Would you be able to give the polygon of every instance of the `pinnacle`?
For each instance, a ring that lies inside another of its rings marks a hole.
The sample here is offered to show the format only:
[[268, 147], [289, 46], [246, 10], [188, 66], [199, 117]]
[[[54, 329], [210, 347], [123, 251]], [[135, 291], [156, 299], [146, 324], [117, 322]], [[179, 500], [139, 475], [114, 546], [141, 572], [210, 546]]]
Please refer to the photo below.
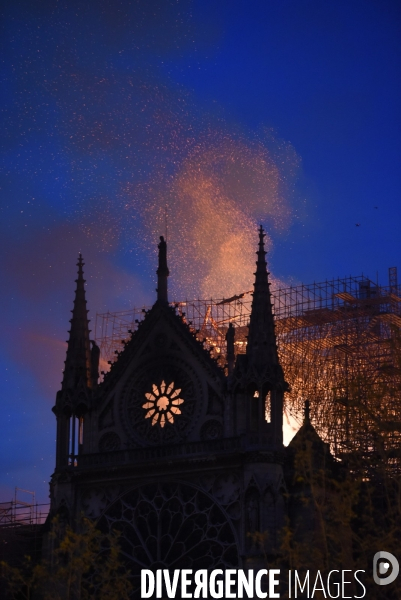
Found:
[[273, 309], [271, 300], [270, 285], [268, 278], [267, 264], [265, 259], [266, 253], [264, 246], [265, 233], [261, 224], [259, 230], [259, 240], [257, 256], [254, 289], [250, 319], [248, 340], [247, 353], [253, 363], [259, 366], [263, 364], [278, 365], [278, 358], [274, 322]]
[[83, 269], [84, 264], [82, 254], [79, 253], [77, 265], [78, 269], [78, 275], [76, 280], [76, 288], [70, 328], [63, 380], [62, 385], [63, 388], [72, 388], [76, 387], [79, 381], [83, 381], [86, 386], [90, 387], [91, 350], [90, 352], [88, 309], [87, 309], [84, 284]]

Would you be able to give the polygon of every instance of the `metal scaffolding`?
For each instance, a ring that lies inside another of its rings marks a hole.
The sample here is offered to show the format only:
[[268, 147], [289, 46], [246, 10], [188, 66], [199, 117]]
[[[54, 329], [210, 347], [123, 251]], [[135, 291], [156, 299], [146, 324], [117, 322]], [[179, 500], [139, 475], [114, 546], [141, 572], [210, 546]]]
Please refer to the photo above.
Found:
[[35, 501], [35, 492], [30, 491], [16, 487], [14, 497], [11, 501], [0, 503], [0, 528], [32, 525], [33, 526], [43, 524], [46, 520], [50, 505], [48, 504], [37, 504]]
[[[351, 452], [379, 460], [384, 457], [401, 471], [401, 288], [398, 284], [396, 267], [389, 270], [389, 286], [380, 286], [364, 276], [339, 279], [272, 290], [280, 359], [291, 390], [287, 395], [285, 411], [300, 423], [304, 401], [310, 399], [312, 420], [321, 437], [328, 442], [337, 458]], [[230, 298], [174, 302], [177, 311], [196, 333], [223, 367], [226, 362], [226, 347], [225, 336], [230, 322], [235, 326], [235, 352], [242, 353], [246, 352], [247, 334], [252, 297], [249, 291]], [[148, 309], [134, 309], [127, 311], [96, 315], [95, 334], [103, 360], [112, 362], [119, 351]]]

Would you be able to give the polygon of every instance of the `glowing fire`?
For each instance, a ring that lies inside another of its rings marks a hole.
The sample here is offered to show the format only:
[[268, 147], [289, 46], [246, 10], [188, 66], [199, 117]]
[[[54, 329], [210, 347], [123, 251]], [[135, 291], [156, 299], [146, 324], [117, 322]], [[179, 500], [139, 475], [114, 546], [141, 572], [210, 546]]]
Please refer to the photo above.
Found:
[[152, 427], [158, 423], [163, 428], [167, 422], [174, 424], [174, 415], [182, 414], [180, 408], [177, 407], [185, 401], [178, 396], [181, 392], [180, 388], [175, 389], [174, 381], [167, 385], [163, 379], [159, 387], [155, 384], [152, 385], [152, 392], [144, 393], [147, 400], [143, 405], [143, 408], [147, 411], [145, 417], [153, 419], [151, 420]]

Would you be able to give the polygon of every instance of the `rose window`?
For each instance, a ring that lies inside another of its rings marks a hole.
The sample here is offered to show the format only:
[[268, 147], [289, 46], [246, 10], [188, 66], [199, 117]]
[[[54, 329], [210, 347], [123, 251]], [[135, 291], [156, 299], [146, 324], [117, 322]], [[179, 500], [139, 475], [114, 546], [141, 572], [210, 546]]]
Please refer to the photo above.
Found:
[[181, 414], [181, 410], [179, 406], [184, 403], [183, 399], [179, 397], [181, 390], [180, 388], [176, 388], [174, 382], [171, 382], [168, 386], [164, 380], [163, 380], [159, 386], [155, 384], [152, 385], [152, 392], [144, 393], [147, 400], [141, 407], [146, 410], [145, 419], [151, 419], [151, 425], [154, 426], [159, 424], [162, 429], [167, 422], [173, 424], [176, 416]]
[[179, 443], [187, 439], [194, 427], [198, 423], [202, 407], [201, 398], [202, 384], [191, 366], [181, 361], [162, 359], [147, 361], [137, 370], [132, 378], [128, 379], [122, 392], [119, 404], [122, 423], [133, 442], [140, 445], [147, 444], [157, 445], [171, 443]]

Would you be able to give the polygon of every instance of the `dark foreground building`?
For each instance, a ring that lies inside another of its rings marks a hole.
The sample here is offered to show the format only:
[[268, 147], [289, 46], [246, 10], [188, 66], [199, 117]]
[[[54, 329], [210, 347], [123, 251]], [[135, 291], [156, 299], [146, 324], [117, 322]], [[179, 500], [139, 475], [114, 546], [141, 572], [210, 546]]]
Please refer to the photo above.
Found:
[[[337, 568], [338, 575], [363, 569], [371, 600], [398, 598], [396, 584], [385, 588], [372, 583], [372, 559], [377, 550], [398, 551], [400, 531], [398, 504], [400, 480], [388, 475], [385, 459], [377, 454], [370, 480], [352, 452], [336, 461], [312, 425], [309, 416], [309, 402], [305, 402], [305, 422], [286, 449], [283, 445], [283, 397], [288, 388], [278, 357], [273, 309], [261, 226], [259, 236], [254, 288], [245, 354], [235, 354], [236, 330], [231, 322], [226, 325], [225, 366], [213, 359], [198, 335], [168, 301], [167, 243], [160, 237], [157, 298], [124, 345], [103, 381], [99, 383], [99, 347], [91, 340], [85, 294], [82, 256], [78, 261], [78, 275], [62, 385], [53, 408], [57, 421], [56, 467], [50, 485], [51, 508], [46, 524], [29, 531], [21, 528], [0, 531], [0, 545], [5, 552], [0, 556], [18, 567], [26, 553], [32, 555], [31, 565], [44, 557], [48, 575], [56, 574], [56, 588], [42, 579], [36, 586], [33, 600], [40, 600], [52, 588], [65, 600], [75, 600], [95, 589], [96, 576], [112, 552], [101, 534], [100, 564], [79, 564], [81, 574], [68, 592], [63, 579], [64, 566], [72, 566], [60, 544], [68, 526], [78, 534], [85, 531], [83, 515], [103, 533], [118, 531], [120, 555], [113, 577], [128, 576], [133, 589], [132, 599], [140, 599], [141, 570], [252, 570], [280, 568], [288, 579], [289, 569], [314, 570], [310, 578]], [[346, 583], [345, 597], [363, 597], [363, 585], [354, 580]], [[315, 597], [313, 590], [304, 593], [301, 597]], [[179, 600], [182, 592], [179, 585], [175, 597]]]
[[[285, 499], [283, 428], [283, 395], [288, 387], [278, 359], [272, 306], [264, 248], [264, 233], [260, 227], [253, 299], [246, 354], [234, 358], [235, 328], [229, 327], [227, 334], [227, 370], [221, 369], [168, 301], [166, 241], [160, 237], [157, 300], [99, 385], [98, 380], [99, 349], [90, 339], [83, 276], [83, 260], [79, 257], [77, 285], [62, 386], [53, 409], [57, 419], [57, 451], [56, 468], [51, 481], [51, 516], [59, 514], [71, 524], [82, 514], [99, 521], [99, 525], [106, 530], [116, 525], [123, 531], [124, 550], [135, 578], [143, 568], [248, 568], [266, 564], [266, 557], [276, 555], [285, 516]], [[256, 532], [263, 533], [263, 539], [256, 540]]]

